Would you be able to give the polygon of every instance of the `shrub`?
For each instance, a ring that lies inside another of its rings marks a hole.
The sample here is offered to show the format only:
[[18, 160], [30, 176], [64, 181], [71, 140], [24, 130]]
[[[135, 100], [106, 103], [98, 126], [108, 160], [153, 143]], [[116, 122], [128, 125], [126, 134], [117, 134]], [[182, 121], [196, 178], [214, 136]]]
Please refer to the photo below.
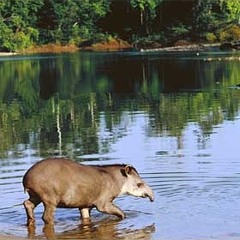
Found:
[[232, 25], [228, 27], [223, 29], [220, 29], [218, 33], [219, 37], [219, 39], [221, 42], [230, 41], [236, 41], [240, 39], [240, 26], [234, 25]]
[[205, 34], [205, 37], [207, 41], [211, 43], [216, 42], [217, 38], [215, 34], [213, 33], [208, 32], [208, 33]]
[[6, 26], [5, 26], [1, 28], [2, 31], [0, 35], [0, 40], [1, 48], [7, 51], [14, 52], [21, 51], [28, 47], [32, 46], [34, 41], [37, 41], [38, 37], [38, 32], [36, 29], [29, 27], [24, 30], [26, 31], [19, 31], [14, 33], [11, 29]]
[[134, 39], [132, 41], [134, 46], [139, 49], [155, 48], [159, 48], [166, 44], [167, 40], [167, 39], [163, 33], [159, 33], [157, 34], [145, 37], [140, 37], [134, 36]]
[[188, 46], [192, 44], [190, 41], [186, 40], [179, 40], [175, 42], [174, 45], [175, 46]]
[[184, 24], [180, 22], [181, 23], [174, 23], [172, 26], [168, 27], [167, 31], [167, 35], [170, 41], [171, 42], [175, 42], [179, 40], [180, 39], [184, 39], [188, 38], [188, 37], [190, 33], [190, 28], [185, 25]]

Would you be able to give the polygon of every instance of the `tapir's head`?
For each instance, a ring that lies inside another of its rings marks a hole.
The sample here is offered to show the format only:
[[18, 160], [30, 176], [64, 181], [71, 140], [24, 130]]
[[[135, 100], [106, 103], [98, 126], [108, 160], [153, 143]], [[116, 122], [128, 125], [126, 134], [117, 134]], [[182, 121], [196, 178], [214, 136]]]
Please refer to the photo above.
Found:
[[142, 197], [144, 198], [148, 197], [152, 202], [154, 200], [154, 196], [153, 192], [149, 186], [141, 179], [138, 173], [135, 168], [130, 165], [126, 165], [121, 171], [122, 174], [124, 178], [124, 182], [120, 194], [126, 194], [138, 197]]

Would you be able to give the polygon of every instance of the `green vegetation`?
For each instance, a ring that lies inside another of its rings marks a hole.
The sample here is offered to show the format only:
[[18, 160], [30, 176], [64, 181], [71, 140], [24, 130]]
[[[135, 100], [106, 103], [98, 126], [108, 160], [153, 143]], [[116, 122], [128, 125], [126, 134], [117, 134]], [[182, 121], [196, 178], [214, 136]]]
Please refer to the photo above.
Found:
[[[226, 0], [222, 1], [212, 0], [207, 0], [205, 1], [198, 1], [198, 4], [195, 5], [193, 11], [194, 15], [193, 28], [195, 36], [198, 37], [199, 35], [204, 37], [205, 36], [208, 41], [209, 35], [211, 41], [216, 40], [224, 41], [225, 40], [238, 40], [240, 37], [240, 27], [238, 26], [240, 23], [240, 1], [236, 0]], [[229, 29], [236, 29], [234, 33], [230, 33]], [[223, 35], [228, 35], [228, 39], [223, 37]]]
[[116, 0], [38, 0], [1, 0], [0, 7], [0, 51], [21, 51], [31, 46], [36, 45], [54, 43], [62, 44], [87, 45], [106, 40], [110, 37], [120, 38], [136, 45], [151, 46], [161, 46], [172, 45], [179, 41], [184, 40], [191, 42], [205, 41], [210, 42], [239, 40], [240, 36], [240, 0], [185, 0], [181, 1], [175, 0], [171, 1], [163, 0], [124, 0], [120, 1]]
[[84, 40], [93, 39], [97, 29], [96, 23], [98, 19], [105, 16], [109, 8], [109, 1], [105, 0], [93, 0], [89, 1], [81, 0], [70, 0], [66, 1], [52, 0], [1, 0], [0, 9], [0, 46], [2, 50], [15, 51], [20, 51], [35, 44], [52, 43], [71, 43], [78, 44]]

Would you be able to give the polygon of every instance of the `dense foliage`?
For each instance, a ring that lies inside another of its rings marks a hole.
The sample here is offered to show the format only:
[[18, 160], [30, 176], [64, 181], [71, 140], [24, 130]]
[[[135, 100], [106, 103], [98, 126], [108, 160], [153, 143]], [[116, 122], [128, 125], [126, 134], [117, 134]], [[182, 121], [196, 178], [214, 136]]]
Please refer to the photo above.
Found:
[[2, 49], [6, 50], [15, 51], [23, 49], [27, 47], [38, 40], [38, 30], [36, 27], [36, 23], [38, 19], [36, 15], [38, 11], [43, 5], [43, 0], [1, 0], [0, 3], [0, 45]]
[[153, 0], [124, 0], [120, 1], [114, 0], [20, 0], [0, 0], [0, 49], [7, 51], [20, 51], [34, 44], [53, 43], [58, 43], [62, 44], [71, 43], [77, 45], [85, 43], [91, 43], [104, 40], [111, 36], [118, 37], [131, 42], [157, 42], [160, 46], [164, 45], [173, 44], [179, 40], [197, 41], [202, 40], [212, 42], [217, 41], [236, 40], [240, 38], [240, 0], [185, 0], [181, 1]]

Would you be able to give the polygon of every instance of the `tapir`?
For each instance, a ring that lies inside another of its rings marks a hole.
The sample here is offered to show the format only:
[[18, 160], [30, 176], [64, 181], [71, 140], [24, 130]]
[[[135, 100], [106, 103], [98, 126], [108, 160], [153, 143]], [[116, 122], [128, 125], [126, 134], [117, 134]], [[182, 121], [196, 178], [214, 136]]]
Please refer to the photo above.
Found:
[[125, 213], [119, 208], [113, 204], [113, 200], [120, 195], [129, 195], [146, 198], [147, 196], [152, 202], [154, 199], [154, 194], [150, 187], [142, 180], [137, 171], [133, 166], [125, 164], [101, 165], [87, 165], [78, 163], [73, 160], [65, 158], [47, 158], [36, 163], [24, 174], [23, 181], [24, 191], [28, 193], [29, 199], [25, 200], [23, 204], [25, 208], [27, 216], [27, 226], [35, 225], [34, 208], [42, 202], [44, 206], [44, 210], [42, 218], [45, 224], [54, 224], [54, 213], [56, 208], [79, 208], [82, 220], [90, 218], [90, 212], [93, 207], [101, 212], [114, 215], [121, 219], [125, 219]]

